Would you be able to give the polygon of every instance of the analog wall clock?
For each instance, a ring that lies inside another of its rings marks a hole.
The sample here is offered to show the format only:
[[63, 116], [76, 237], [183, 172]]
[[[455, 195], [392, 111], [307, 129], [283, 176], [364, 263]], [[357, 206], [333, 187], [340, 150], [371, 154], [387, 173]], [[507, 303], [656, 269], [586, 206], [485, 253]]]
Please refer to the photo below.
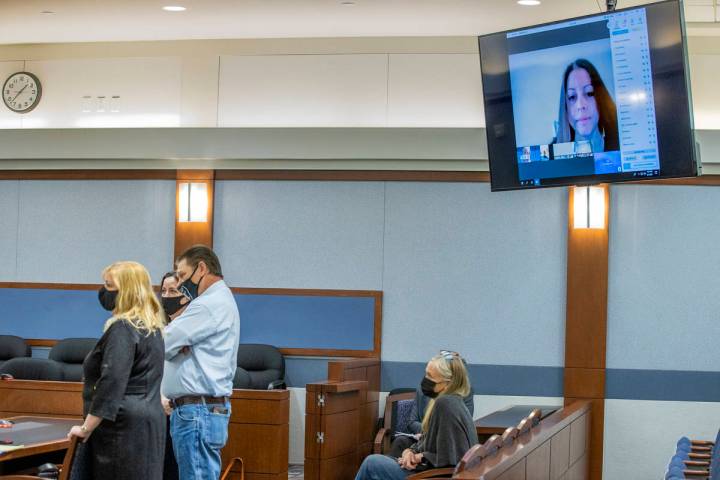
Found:
[[2, 92], [3, 103], [11, 110], [17, 113], [26, 113], [32, 111], [38, 104], [41, 98], [42, 92], [41, 84], [37, 76], [28, 72], [18, 72], [9, 76], [3, 85]]

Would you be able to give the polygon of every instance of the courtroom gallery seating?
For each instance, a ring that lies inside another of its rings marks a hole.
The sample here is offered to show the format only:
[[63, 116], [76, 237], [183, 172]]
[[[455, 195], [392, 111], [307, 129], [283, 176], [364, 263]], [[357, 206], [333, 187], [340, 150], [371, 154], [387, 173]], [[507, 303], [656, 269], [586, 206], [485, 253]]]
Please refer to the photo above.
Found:
[[31, 357], [31, 348], [22, 338], [10, 335], [0, 335], [0, 373], [3, 373], [3, 366], [6, 361], [14, 358], [23, 357]]
[[13, 358], [2, 365], [2, 373], [8, 373], [17, 379], [28, 380], [61, 381], [78, 382], [82, 381], [82, 364], [85, 358], [95, 345], [98, 340], [93, 338], [69, 338], [58, 341], [50, 351], [47, 359], [26, 357]]

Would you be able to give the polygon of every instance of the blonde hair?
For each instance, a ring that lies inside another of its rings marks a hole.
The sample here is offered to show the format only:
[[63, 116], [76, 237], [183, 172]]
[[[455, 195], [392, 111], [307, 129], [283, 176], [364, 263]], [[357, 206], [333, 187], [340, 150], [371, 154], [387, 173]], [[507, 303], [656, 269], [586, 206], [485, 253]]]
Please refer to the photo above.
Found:
[[[471, 387], [464, 361], [460, 355], [454, 352], [443, 352], [442, 354], [434, 356], [429, 362], [437, 371], [444, 381], [448, 382], [448, 386], [438, 396], [454, 394], [464, 397], [470, 394]], [[428, 430], [429, 422], [433, 411], [436, 399], [432, 399], [428, 405], [422, 423], [422, 430], [425, 434]]]
[[139, 263], [131, 261], [120, 261], [110, 265], [103, 270], [102, 275], [110, 277], [118, 290], [113, 316], [105, 324], [104, 331], [108, 330], [112, 324], [119, 320], [125, 320], [137, 330], [141, 330], [149, 334], [162, 330], [165, 325], [163, 310], [152, 288], [150, 277], [145, 267]]

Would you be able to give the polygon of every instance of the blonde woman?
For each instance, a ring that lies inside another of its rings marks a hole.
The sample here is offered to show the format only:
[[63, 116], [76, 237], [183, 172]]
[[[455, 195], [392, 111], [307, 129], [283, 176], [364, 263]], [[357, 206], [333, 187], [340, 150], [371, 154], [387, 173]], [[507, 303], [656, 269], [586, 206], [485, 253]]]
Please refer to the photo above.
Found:
[[478, 442], [476, 431], [472, 418], [463, 400], [470, 393], [470, 384], [465, 364], [457, 352], [441, 351], [439, 355], [433, 357], [427, 364], [421, 386], [423, 393], [433, 399], [427, 408], [422, 424], [422, 435], [419, 441], [403, 452], [401, 457], [397, 458], [381, 455], [372, 455], [366, 458], [357, 473], [356, 480], [402, 480], [412, 473], [432, 468], [452, 466], [458, 463], [464, 454], [470, 447]]
[[85, 419], [82, 425], [73, 427], [68, 435], [80, 437], [86, 444], [85, 456], [90, 478], [107, 480], [124, 479], [133, 480], [162, 478], [166, 422], [160, 399], [160, 389], [164, 360], [164, 344], [162, 334], [164, 319], [162, 308], [152, 288], [148, 272], [141, 264], [134, 262], [116, 262], [103, 270], [104, 285], [99, 292], [100, 305], [113, 313], [104, 328], [104, 333], [83, 363], [84, 379], [83, 398]]

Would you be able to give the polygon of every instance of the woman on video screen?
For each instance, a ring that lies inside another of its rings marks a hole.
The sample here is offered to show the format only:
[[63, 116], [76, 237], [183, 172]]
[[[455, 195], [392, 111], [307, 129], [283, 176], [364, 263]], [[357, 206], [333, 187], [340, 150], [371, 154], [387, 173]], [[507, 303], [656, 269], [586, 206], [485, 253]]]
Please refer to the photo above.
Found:
[[553, 143], [562, 143], [584, 141], [588, 141], [593, 152], [614, 151], [619, 149], [616, 106], [597, 70], [592, 63], [584, 59], [577, 59], [568, 66], [564, 73], [561, 90], [559, 112], [556, 136]]

